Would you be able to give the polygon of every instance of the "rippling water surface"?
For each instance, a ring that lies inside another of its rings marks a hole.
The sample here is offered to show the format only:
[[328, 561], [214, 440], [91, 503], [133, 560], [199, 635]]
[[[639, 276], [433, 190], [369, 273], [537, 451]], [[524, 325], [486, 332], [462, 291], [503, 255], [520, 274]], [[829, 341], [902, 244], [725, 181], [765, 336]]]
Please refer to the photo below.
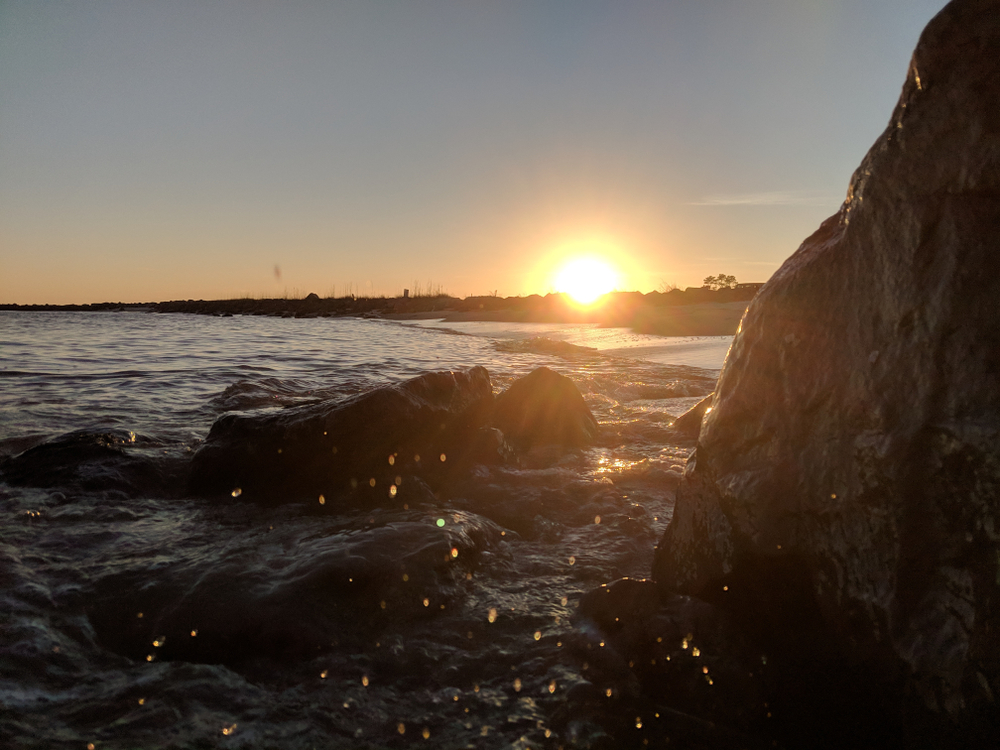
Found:
[[[611, 579], [648, 576], [653, 550], [671, 513], [674, 489], [690, 446], [668, 429], [671, 420], [713, 389], [729, 338], [664, 339], [587, 326], [415, 323], [349, 319], [222, 318], [131, 313], [0, 313], [0, 462], [0, 587], [0, 741], [19, 747], [379, 747], [417, 744], [445, 747], [594, 747], [663, 744], [679, 729], [669, 710], [636, 693], [628, 669], [575, 610], [582, 594]], [[603, 428], [597, 444], [587, 450], [533, 451], [516, 467], [481, 467], [449, 492], [415, 496], [412, 503], [363, 510], [294, 502], [276, 509], [188, 496], [183, 483], [187, 463], [220, 414], [342, 398], [428, 371], [486, 366], [496, 393], [541, 364], [572, 377]], [[13, 458], [46, 443], [45, 464], [31, 475], [13, 472]], [[97, 458], [115, 450], [126, 462], [111, 472]]]

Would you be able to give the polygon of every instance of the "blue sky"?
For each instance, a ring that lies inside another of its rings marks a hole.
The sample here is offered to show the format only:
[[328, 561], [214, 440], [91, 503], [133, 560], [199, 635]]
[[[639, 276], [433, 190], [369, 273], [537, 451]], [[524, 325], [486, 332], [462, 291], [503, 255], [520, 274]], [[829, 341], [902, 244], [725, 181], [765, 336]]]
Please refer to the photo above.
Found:
[[851, 173], [888, 121], [921, 28], [945, 3], [919, 0], [680, 0], [673, 2], [422, 2], [10, 2], [0, 1], [0, 302], [91, 302], [345, 293], [399, 294], [404, 287], [441, 288], [454, 295], [546, 293], [561, 262], [580, 254], [600, 255], [619, 268], [618, 288], [650, 291], [662, 284], [693, 285], [721, 271], [747, 281], [763, 281], [843, 199]]

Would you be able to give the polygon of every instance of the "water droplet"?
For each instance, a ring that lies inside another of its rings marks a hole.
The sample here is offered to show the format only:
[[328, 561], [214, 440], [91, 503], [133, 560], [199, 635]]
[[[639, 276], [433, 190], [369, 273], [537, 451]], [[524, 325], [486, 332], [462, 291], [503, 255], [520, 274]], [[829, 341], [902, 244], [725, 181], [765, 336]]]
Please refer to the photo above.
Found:
[[699, 648], [696, 647], [692, 649], [692, 655], [696, 657], [700, 656], [701, 653]]
[[397, 724], [397, 730], [400, 735], [401, 735], [405, 734], [406, 728], [405, 729], [405, 725], [402, 721]]
[[568, 597], [565, 596], [561, 597], [560, 602], [562, 606], [566, 606], [568, 603]]
[[570, 556], [568, 559], [569, 565], [571, 565], [571, 566], [575, 564], [576, 560], [575, 556]]
[[380, 607], [381, 609], [385, 610], [387, 605], [386, 604], [385, 600], [381, 600], [383, 601], [380, 601]]
[[369, 484], [371, 487], [375, 487], [376, 486], [376, 482], [375, 478], [370, 478], [369, 483]]
[[155, 659], [154, 655], [151, 654], [146, 657], [147, 662], [151, 662]]
[[338, 452], [338, 448], [335, 446], [333, 446], [332, 449], [332, 453], [335, 454]]
[[601, 523], [601, 519], [600, 515], [596, 515], [594, 519], [594, 523], [596, 524], [600, 524]]
[[323, 670], [320, 674], [321, 679], [326, 679], [328, 675], [328, 670]]
[[446, 455], [445, 453], [441, 453], [439, 458], [441, 462], [445, 462], [446, 460]]
[[139, 619], [143, 618], [143, 612], [139, 612], [138, 611], [137, 616]]
[[513, 685], [515, 692], [520, 692], [522, 688], [522, 682], [520, 678], [515, 678]]
[[408, 574], [404, 573], [402, 576], [402, 580], [405, 582], [408, 582], [409, 578]]
[[366, 688], [369, 684], [369, 679], [367, 675], [363, 675], [362, 678], [362, 685]]
[[557, 685], [557, 684], [555, 680], [551, 680], [548, 686], [548, 690], [550, 694], [554, 693], [556, 689]]
[[394, 484], [390, 486], [389, 491], [389, 496], [392, 498], [396, 497], [397, 493], [397, 488], [395, 484]]
[[429, 600], [428, 598], [424, 598], [423, 601], [423, 606], [428, 607], [429, 605]]
[[319, 494], [318, 501], [320, 505], [324, 505], [326, 501], [324, 495], [320, 495]]
[[495, 622], [497, 618], [497, 610], [494, 608], [490, 608], [488, 615], [488, 621], [491, 623]]
[[642, 728], [642, 724], [641, 717], [636, 717], [636, 726], [637, 730]]
[[237, 723], [235, 723], [227, 727], [223, 727], [222, 734], [227, 736], [232, 735], [235, 731], [237, 727]]
[[459, 551], [457, 548], [453, 547], [451, 550], [451, 557], [453, 558], [457, 558]]
[[389, 455], [388, 458], [388, 463], [390, 466], [394, 465], [395, 461], [395, 456], [393, 455]]
[[440, 518], [436, 520], [436, 524], [439, 528], [443, 528], [444, 527], [446, 523], [445, 519], [441, 518]]
[[613, 689], [609, 688], [605, 690], [606, 697], [610, 698], [612, 695], [612, 690]]
[[534, 634], [534, 639], [535, 641], [539, 641], [542, 635], [540, 631], [535, 631]]
[[190, 631], [190, 636], [192, 637], [196, 637], [198, 633], [198, 629], [194, 629]]
[[424, 739], [428, 739], [430, 736], [430, 732], [429, 728], [425, 727], [424, 727], [422, 731], [422, 735]]
[[145, 698], [140, 698], [138, 699], [138, 703], [140, 706], [145, 704]]
[[231, 496], [235, 498], [238, 497], [242, 494], [242, 489], [238, 487], [237, 487], [232, 490], [231, 495]]

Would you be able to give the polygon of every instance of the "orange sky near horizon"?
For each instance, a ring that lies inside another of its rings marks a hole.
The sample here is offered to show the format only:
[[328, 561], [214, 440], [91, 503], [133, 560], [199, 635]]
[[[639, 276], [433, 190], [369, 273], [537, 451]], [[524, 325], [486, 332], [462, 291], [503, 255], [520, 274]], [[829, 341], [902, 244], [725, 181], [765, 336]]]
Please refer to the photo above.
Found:
[[613, 287], [623, 291], [699, 286], [706, 275], [732, 274], [742, 281], [764, 281], [843, 200], [851, 173], [888, 121], [919, 33], [944, 0], [814, 3], [785, 0], [707, 0], [698, 4], [538, 0], [483, 4], [436, 0], [399, 4], [139, 3], [110, 0], [106, 3], [0, 3], [0, 303], [150, 302], [163, 300], [401, 294], [404, 288], [463, 296], [544, 294], [556, 289], [559, 269], [575, 257], [602, 257], [617, 272]]

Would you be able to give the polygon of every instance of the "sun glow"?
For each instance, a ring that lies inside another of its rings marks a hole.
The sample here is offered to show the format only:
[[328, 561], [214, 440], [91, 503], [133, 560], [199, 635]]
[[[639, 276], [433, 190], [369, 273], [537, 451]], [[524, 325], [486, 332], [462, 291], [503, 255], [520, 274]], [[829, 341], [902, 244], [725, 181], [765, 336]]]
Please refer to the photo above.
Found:
[[613, 290], [618, 282], [618, 274], [607, 262], [594, 258], [585, 257], [571, 260], [561, 267], [555, 278], [554, 287], [556, 291], [567, 294], [576, 302], [583, 305], [591, 304], [601, 296]]

